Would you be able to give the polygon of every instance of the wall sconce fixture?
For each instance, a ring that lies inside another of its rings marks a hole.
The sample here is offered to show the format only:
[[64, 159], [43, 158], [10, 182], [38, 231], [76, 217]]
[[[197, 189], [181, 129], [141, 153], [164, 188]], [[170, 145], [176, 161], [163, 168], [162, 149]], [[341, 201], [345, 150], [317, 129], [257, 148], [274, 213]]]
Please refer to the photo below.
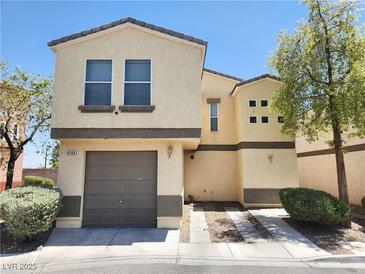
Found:
[[271, 164], [273, 160], [273, 154], [269, 154], [268, 157], [268, 158], [270, 162]]
[[173, 146], [171, 145], [169, 145], [167, 149], [168, 158], [170, 158], [173, 151]]

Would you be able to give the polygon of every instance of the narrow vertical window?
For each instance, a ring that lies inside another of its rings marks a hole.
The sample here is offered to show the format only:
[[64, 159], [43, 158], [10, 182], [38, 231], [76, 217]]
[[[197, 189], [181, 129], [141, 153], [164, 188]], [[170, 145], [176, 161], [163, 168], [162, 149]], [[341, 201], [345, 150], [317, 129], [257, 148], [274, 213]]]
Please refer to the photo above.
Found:
[[124, 105], [151, 105], [151, 60], [126, 60], [125, 63], [124, 91]]
[[0, 122], [0, 142], [2, 140], [4, 136], [3, 135], [2, 133], [5, 129], [5, 122]]
[[112, 60], [87, 60], [86, 65], [85, 87], [84, 102], [85, 105], [111, 105], [111, 97], [112, 75]]
[[218, 104], [216, 103], [210, 103], [210, 130], [213, 131], [218, 131]]

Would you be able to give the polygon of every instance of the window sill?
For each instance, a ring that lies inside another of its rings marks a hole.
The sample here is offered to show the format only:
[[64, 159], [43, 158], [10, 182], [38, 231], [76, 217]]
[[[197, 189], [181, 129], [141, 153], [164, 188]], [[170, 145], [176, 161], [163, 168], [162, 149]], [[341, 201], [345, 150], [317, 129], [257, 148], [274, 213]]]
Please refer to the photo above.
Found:
[[83, 113], [110, 113], [114, 111], [115, 110], [115, 106], [111, 105], [81, 105], [77, 108]]
[[119, 110], [122, 112], [153, 112], [155, 110], [155, 106], [153, 105], [122, 105], [124, 106], [119, 106]]

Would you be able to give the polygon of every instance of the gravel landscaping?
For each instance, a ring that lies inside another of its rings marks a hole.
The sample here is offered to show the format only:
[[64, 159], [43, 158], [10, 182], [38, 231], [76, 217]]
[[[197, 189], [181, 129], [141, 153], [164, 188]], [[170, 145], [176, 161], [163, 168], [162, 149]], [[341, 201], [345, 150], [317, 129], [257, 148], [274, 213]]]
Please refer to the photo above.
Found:
[[4, 223], [0, 223], [1, 231], [1, 245], [0, 250], [2, 254], [9, 253], [21, 253], [30, 252], [35, 250], [39, 247], [44, 245], [52, 232], [53, 228], [51, 228], [48, 230], [37, 235], [35, 239], [31, 242], [25, 242], [15, 239], [10, 234], [6, 228]]
[[185, 243], [191, 242], [190, 241], [190, 210], [191, 206], [189, 203], [185, 203], [183, 206], [183, 216], [181, 221], [180, 234], [180, 242]]
[[351, 229], [340, 227], [342, 226], [328, 226], [320, 225], [313, 223], [297, 221], [289, 217], [284, 217], [283, 220], [285, 221], [303, 235], [309, 239], [321, 248], [325, 250], [331, 254], [352, 254], [350, 251], [340, 246], [337, 242], [346, 241], [350, 241], [348, 242], [356, 241], [365, 243], [365, 230], [364, 223], [360, 224], [362, 222], [353, 222]]

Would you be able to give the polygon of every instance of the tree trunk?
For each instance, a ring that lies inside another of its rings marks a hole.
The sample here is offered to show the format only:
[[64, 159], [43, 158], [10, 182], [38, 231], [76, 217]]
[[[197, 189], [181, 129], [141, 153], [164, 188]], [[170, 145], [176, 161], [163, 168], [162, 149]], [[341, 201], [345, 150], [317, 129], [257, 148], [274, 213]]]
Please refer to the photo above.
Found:
[[[340, 130], [337, 126], [333, 126], [334, 145], [336, 161], [337, 176], [338, 186], [339, 198], [342, 200], [347, 204], [349, 204], [349, 200], [347, 184], [346, 172], [344, 158], [343, 149], [342, 144], [343, 146], [343, 143]], [[349, 218], [349, 219], [341, 224], [343, 225], [343, 226], [351, 228], [351, 214]]]
[[9, 158], [7, 169], [7, 173], [5, 189], [11, 189], [12, 187], [14, 171], [15, 164], [16, 158], [11, 154]]

